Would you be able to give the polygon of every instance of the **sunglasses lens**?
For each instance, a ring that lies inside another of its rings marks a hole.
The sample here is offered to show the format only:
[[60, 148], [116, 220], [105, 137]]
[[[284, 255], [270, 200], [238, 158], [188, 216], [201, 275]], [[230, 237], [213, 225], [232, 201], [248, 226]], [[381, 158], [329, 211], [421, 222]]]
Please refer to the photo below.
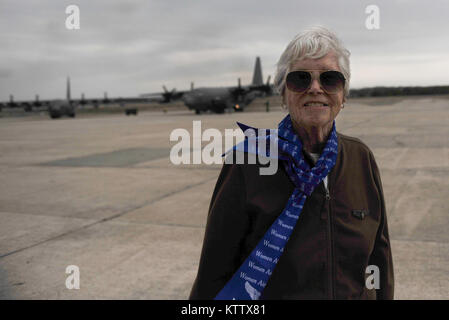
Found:
[[331, 93], [335, 93], [341, 90], [343, 90], [345, 83], [345, 79], [343, 75], [339, 72], [337, 71], [325, 71], [327, 72], [323, 72], [320, 76], [320, 81], [323, 88], [326, 92]]
[[308, 89], [311, 82], [311, 77], [310, 73], [302, 71], [293, 71], [288, 74], [286, 80], [286, 85], [289, 90], [296, 92], [302, 92]]

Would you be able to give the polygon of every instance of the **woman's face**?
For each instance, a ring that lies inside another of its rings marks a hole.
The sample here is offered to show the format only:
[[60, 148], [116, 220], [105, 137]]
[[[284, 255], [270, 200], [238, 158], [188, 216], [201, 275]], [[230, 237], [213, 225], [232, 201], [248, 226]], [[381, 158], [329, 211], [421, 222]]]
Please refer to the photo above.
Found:
[[[327, 132], [331, 130], [333, 121], [338, 114], [345, 100], [343, 89], [336, 93], [332, 94], [327, 94], [321, 87], [318, 79], [319, 71], [312, 71], [314, 75], [310, 88], [303, 93], [299, 93], [289, 90], [286, 86], [283, 97], [283, 101], [287, 106], [293, 123], [295, 127], [299, 126], [307, 130], [314, 128]], [[332, 70], [341, 71], [338, 66], [337, 58], [335, 54], [331, 52], [319, 59], [309, 59], [299, 60], [294, 63], [290, 71], [301, 70]], [[318, 102], [318, 104], [310, 104], [313, 102]]]

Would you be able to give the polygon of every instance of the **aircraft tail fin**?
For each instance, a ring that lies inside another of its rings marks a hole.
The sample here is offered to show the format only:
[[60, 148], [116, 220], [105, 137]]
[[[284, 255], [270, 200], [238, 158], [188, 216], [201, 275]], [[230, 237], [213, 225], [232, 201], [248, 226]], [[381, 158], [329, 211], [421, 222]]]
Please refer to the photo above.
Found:
[[261, 64], [260, 57], [256, 57], [256, 61], [254, 69], [252, 84], [254, 86], [260, 86], [264, 84], [263, 81]]
[[69, 102], [71, 99], [70, 84], [70, 77], [67, 77], [67, 83], [66, 94], [66, 98]]

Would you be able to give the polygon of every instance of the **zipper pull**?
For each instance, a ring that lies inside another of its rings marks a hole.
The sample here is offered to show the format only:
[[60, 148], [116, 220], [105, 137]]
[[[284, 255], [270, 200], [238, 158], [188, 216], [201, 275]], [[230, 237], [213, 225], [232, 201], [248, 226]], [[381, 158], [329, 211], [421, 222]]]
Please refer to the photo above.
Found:
[[330, 196], [329, 190], [326, 188], [325, 187], [326, 195], [326, 200], [328, 200], [329, 201], [331, 197]]

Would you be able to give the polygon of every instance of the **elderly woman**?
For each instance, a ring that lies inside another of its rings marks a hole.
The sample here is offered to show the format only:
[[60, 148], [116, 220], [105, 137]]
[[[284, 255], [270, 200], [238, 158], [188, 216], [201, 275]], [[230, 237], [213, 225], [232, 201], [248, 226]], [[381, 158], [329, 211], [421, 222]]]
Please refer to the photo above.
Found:
[[343, 107], [349, 92], [349, 52], [332, 32], [322, 27], [314, 27], [296, 36], [287, 47], [278, 62], [275, 84], [289, 113], [280, 123], [276, 137], [270, 136], [276, 141], [281, 165], [273, 175], [260, 175], [260, 163], [224, 164], [212, 196], [198, 273], [190, 295], [192, 299], [392, 299], [394, 286], [393, 266], [381, 180], [373, 154], [360, 140], [336, 132], [335, 119]]

